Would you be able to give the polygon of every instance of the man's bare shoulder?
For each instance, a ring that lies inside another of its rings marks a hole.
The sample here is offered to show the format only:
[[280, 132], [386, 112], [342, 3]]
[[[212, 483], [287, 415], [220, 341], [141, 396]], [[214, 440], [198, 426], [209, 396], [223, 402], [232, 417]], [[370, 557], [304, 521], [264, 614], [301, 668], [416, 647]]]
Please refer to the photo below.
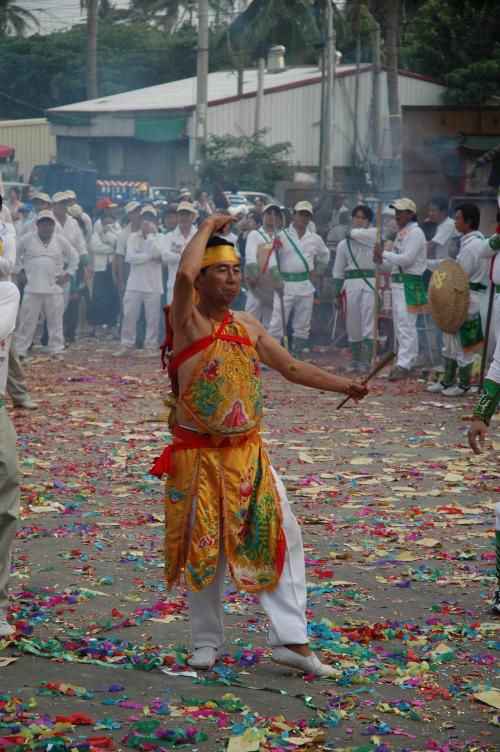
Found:
[[238, 311], [240, 310], [234, 312], [234, 316], [236, 320], [245, 326], [252, 341], [257, 342], [260, 337], [265, 334], [265, 330], [256, 318], [244, 311]]

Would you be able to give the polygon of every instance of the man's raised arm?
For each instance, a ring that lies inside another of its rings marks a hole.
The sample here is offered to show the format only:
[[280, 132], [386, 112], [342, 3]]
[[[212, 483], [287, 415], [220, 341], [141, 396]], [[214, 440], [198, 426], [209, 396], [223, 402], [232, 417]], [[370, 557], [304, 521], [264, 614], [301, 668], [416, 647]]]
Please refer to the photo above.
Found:
[[204, 220], [199, 229], [188, 244], [182, 254], [176, 276], [170, 315], [173, 328], [181, 327], [193, 311], [195, 303], [195, 294], [194, 283], [200, 271], [207, 243], [211, 236], [224, 228], [228, 223], [230, 217], [223, 215], [215, 215]]

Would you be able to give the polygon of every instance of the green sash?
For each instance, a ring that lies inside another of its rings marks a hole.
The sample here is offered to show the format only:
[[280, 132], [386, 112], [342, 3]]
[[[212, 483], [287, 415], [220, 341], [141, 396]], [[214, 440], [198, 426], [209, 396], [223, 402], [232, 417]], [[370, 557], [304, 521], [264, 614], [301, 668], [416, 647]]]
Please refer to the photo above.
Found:
[[308, 281], [309, 279], [309, 273], [305, 272], [287, 273], [289, 272], [281, 272], [280, 275], [283, 281], [295, 282]]
[[360, 278], [365, 280], [370, 288], [373, 290], [373, 287], [368, 281], [369, 278], [375, 278], [375, 271], [372, 269], [364, 269], [359, 268], [345, 271], [345, 279], [356, 279]]
[[469, 352], [481, 349], [484, 340], [480, 313], [478, 312], [472, 319], [464, 322], [459, 331], [460, 335], [460, 341], [464, 352]]
[[391, 279], [393, 283], [402, 283], [404, 286], [405, 298], [409, 313], [421, 313], [429, 311], [428, 302], [422, 275], [417, 275], [405, 273], [400, 270], [399, 273], [392, 274]]
[[304, 257], [299, 248], [290, 236], [287, 231], [288, 230], [284, 230], [284, 233], [292, 246], [300, 258], [304, 265], [307, 273], [308, 276], [310, 272], [308, 264]]
[[481, 283], [477, 283], [469, 282], [469, 288], [471, 291], [480, 292], [484, 291], [488, 288], [487, 287]]

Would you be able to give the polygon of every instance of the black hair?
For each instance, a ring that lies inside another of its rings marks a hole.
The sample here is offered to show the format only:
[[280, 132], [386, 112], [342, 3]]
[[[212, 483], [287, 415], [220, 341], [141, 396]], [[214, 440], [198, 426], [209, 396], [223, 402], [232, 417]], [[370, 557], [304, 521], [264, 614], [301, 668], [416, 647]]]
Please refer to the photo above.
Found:
[[2, 209], [3, 203], [3, 197], [0, 193], [0, 210]]
[[256, 224], [261, 225], [262, 223], [262, 218], [260, 213], [258, 212], [252, 211], [248, 213], [248, 218], [253, 219], [253, 220]]
[[373, 218], [373, 213], [372, 209], [368, 206], [363, 204], [359, 204], [355, 206], [350, 215], [354, 218], [357, 212], [361, 212], [365, 219], [372, 223]]
[[464, 221], [470, 224], [471, 230], [476, 230], [479, 228], [480, 220], [480, 211], [476, 204], [469, 203], [464, 203], [459, 205], [455, 208], [455, 212], [460, 211], [462, 214]]
[[448, 213], [448, 203], [446, 199], [442, 196], [438, 195], [431, 198], [427, 201], [427, 206], [431, 205], [435, 206], [443, 213]]
[[225, 238], [218, 235], [213, 235], [208, 241], [206, 245], [206, 249], [216, 246], [222, 245], [226, 245], [230, 246], [234, 248], [234, 243], [233, 243]]

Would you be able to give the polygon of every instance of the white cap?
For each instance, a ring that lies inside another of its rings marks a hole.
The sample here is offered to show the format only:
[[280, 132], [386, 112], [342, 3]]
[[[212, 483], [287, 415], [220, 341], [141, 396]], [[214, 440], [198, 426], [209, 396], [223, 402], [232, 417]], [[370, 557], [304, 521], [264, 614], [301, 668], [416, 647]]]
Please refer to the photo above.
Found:
[[194, 206], [189, 202], [185, 201], [181, 201], [178, 205], [176, 211], [178, 213], [181, 211], [187, 211], [191, 213], [196, 216], [197, 212]]
[[158, 215], [157, 209], [154, 206], [147, 204], [145, 205], [144, 205], [140, 212], [141, 216], [147, 213], [149, 213], [157, 217]]
[[67, 199], [72, 200], [76, 200], [77, 197], [75, 192], [71, 189], [68, 189], [64, 191], [66, 195]]
[[125, 206], [125, 213], [128, 214], [132, 212], [142, 205], [141, 204], [134, 200], [130, 200]]
[[294, 212], [306, 211], [312, 215], [313, 213], [313, 208], [310, 202], [306, 201], [299, 201], [294, 207]]
[[82, 215], [83, 214], [83, 210], [81, 206], [80, 205], [76, 203], [71, 206], [70, 206], [68, 210], [68, 214], [73, 217], [78, 217]]
[[248, 209], [245, 205], [241, 204], [242, 205], [233, 206], [229, 206], [228, 210], [232, 217], [244, 216], [248, 213]]
[[37, 215], [36, 220], [37, 223], [44, 219], [52, 220], [55, 224], [56, 220], [55, 217], [52, 211], [48, 210], [43, 210]]
[[410, 211], [416, 214], [417, 208], [415, 202], [408, 198], [402, 197], [392, 202], [389, 206], [397, 211]]
[[68, 197], [65, 191], [59, 191], [61, 192], [56, 192], [52, 197], [52, 203], [57, 203], [65, 201], [69, 200], [68, 199]]
[[53, 202], [52, 201], [50, 197], [47, 193], [40, 192], [36, 192], [33, 198], [33, 201], [39, 201], [51, 204]]

